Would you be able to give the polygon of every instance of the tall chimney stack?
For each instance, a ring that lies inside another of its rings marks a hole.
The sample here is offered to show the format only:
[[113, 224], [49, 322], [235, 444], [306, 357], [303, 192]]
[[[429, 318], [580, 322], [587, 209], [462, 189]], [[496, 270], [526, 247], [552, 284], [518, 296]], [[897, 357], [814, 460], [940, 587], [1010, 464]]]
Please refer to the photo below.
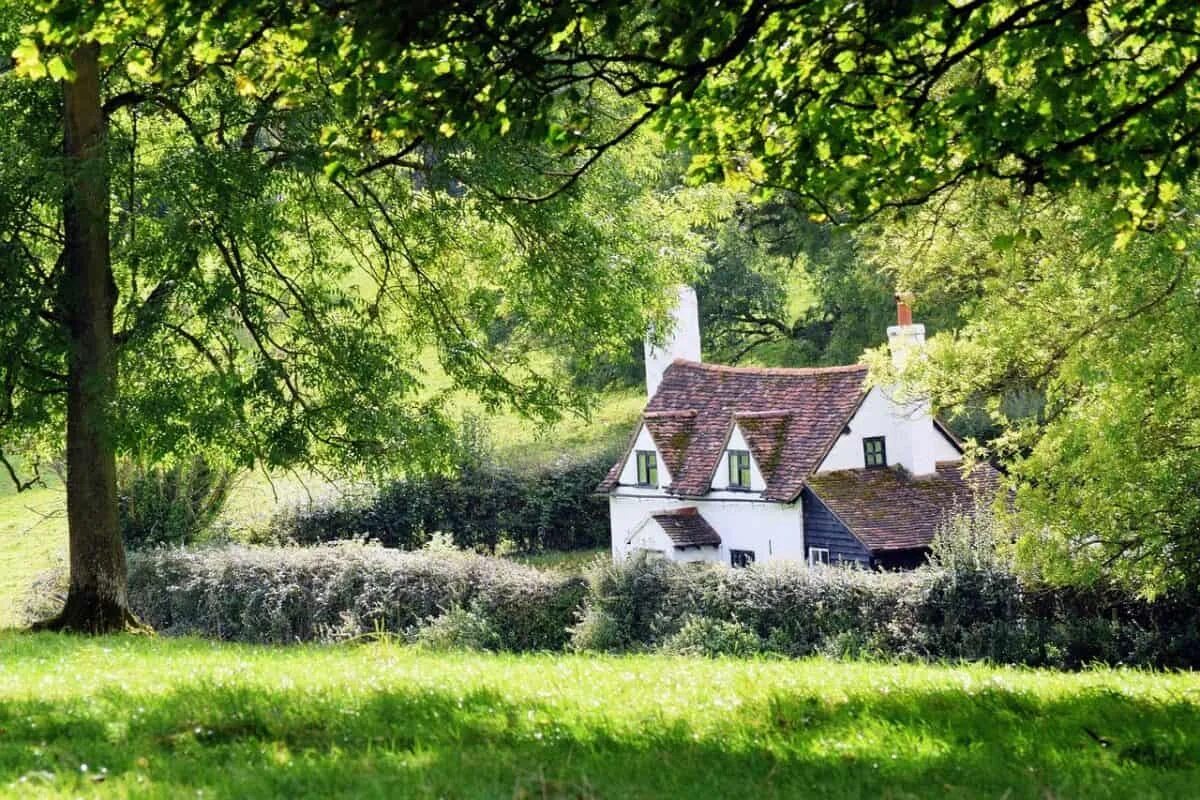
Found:
[[656, 393], [666, 369], [677, 359], [701, 362], [701, 352], [698, 304], [695, 292], [690, 286], [682, 285], [677, 288], [678, 300], [672, 312], [672, 327], [659, 346], [652, 342], [652, 330], [647, 336], [644, 347], [647, 391], [648, 397], [652, 398]]
[[897, 313], [897, 325], [887, 327], [887, 333], [893, 364], [898, 371], [902, 371], [910, 355], [923, 347], [925, 340], [925, 329], [923, 324], [913, 323], [911, 306], [912, 298], [911, 293], [895, 294]]

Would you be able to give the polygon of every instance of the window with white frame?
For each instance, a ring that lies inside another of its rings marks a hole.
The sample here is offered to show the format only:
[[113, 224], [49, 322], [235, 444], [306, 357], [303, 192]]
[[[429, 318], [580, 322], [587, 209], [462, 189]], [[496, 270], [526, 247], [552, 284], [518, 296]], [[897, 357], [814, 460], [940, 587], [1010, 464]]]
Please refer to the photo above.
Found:
[[810, 547], [808, 550], [808, 561], [810, 566], [821, 565], [826, 565], [830, 564], [830, 552], [828, 548]]

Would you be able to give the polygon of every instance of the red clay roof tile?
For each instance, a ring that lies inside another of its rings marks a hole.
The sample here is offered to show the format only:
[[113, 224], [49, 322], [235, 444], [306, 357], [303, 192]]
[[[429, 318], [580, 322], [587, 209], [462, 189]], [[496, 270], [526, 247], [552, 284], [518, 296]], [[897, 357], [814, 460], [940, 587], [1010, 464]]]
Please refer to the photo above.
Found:
[[721, 543], [720, 536], [693, 506], [669, 511], [657, 512], [651, 515], [671, 540], [675, 547], [707, 546], [718, 547]]

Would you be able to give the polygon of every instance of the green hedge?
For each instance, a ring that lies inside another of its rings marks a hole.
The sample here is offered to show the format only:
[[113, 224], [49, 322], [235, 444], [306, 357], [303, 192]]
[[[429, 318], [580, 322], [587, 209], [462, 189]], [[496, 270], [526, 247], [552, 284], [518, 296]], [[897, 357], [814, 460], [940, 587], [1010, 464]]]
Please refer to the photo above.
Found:
[[[791, 656], [824, 655], [932, 660], [985, 660], [1000, 663], [1076, 668], [1094, 662], [1188, 668], [1200, 665], [1200, 605], [1194, 595], [1178, 596], [1149, 603], [1114, 592], [1040, 588], [1033, 591], [1005, 569], [923, 569], [905, 573], [880, 573], [849, 569], [812, 569], [800, 564], [777, 563], [736, 570], [635, 559], [623, 565], [603, 565], [592, 571], [587, 602], [572, 636], [576, 649], [618, 651], [665, 649], [689, 651], [721, 650], [712, 643], [727, 641], [730, 653], [745, 653], [747, 634], [757, 639], [759, 651]], [[699, 632], [708, 632], [707, 649], [698, 640]]]
[[973, 660], [1070, 668], [1096, 663], [1168, 667], [1200, 667], [1200, 617], [1195, 595], [1178, 596], [1149, 603], [1113, 593], [1028, 588], [1004, 569], [923, 569], [909, 573], [878, 573], [845, 569], [811, 569], [799, 564], [768, 564], [745, 569], [634, 560], [620, 566], [599, 562], [585, 579], [527, 567], [505, 560], [456, 552], [409, 552], [351, 543], [331, 546], [143, 551], [130, 556], [130, 590], [133, 609], [159, 631], [258, 642], [337, 640], [386, 630], [428, 645], [514, 650], [667, 651], [689, 653], [742, 655], [758, 652], [797, 657], [811, 655], [929, 660]]
[[342, 639], [382, 632], [414, 636], [422, 626], [457, 608], [468, 608], [484, 617], [495, 630], [497, 647], [509, 650], [555, 650], [563, 647], [585, 591], [584, 579], [543, 572], [508, 561], [452, 552], [404, 552], [355, 544], [304, 548], [260, 548], [239, 546], [145, 551], [129, 554], [130, 605], [145, 622], [168, 635], [197, 635], [221, 639], [271, 643]]
[[311, 544], [347, 540], [371, 540], [392, 548], [413, 549], [423, 546], [434, 532], [448, 533], [459, 548], [493, 552], [502, 540], [523, 551], [591, 549], [609, 543], [607, 503], [593, 493], [611, 465], [612, 456], [603, 455], [584, 460], [561, 459], [535, 472], [521, 472], [490, 463], [464, 465], [456, 476], [415, 477], [394, 481], [368, 496], [346, 498], [335, 504], [297, 507], [277, 515], [271, 525], [271, 539], [279, 543]]

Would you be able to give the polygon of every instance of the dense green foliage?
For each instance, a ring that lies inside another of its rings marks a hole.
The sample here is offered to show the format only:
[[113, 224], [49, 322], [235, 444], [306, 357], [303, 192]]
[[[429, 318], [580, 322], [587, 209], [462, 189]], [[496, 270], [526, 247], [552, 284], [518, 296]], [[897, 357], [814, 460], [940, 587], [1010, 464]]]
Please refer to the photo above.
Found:
[[464, 609], [481, 616], [486, 627], [494, 633], [493, 647], [516, 651], [561, 649], [567, 641], [569, 628], [586, 591], [581, 577], [537, 570], [506, 560], [467, 555], [449, 550], [413, 553], [346, 544], [332, 547], [290, 548], [227, 547], [218, 549], [141, 551], [130, 554], [130, 600], [140, 618], [167, 635], [196, 635], [229, 640], [286, 644], [300, 641], [349, 639], [383, 632], [413, 637], [444, 614], [456, 615], [438, 626], [454, 625]]
[[609, 532], [607, 501], [595, 495], [595, 488], [610, 468], [614, 456], [604, 453], [579, 461], [563, 455], [549, 464], [532, 470], [517, 470], [492, 461], [462, 464], [454, 475], [411, 476], [387, 483], [365, 498], [351, 494], [328, 504], [303, 505], [283, 510], [272, 520], [268, 536], [276, 541], [309, 544], [354, 539], [374, 541], [389, 547], [412, 549], [424, 545], [435, 532], [449, 535], [458, 548], [493, 552], [502, 542], [522, 552], [589, 549], [608, 544]]
[[1064, 674], [973, 666], [930, 666], [698, 659], [658, 656], [604, 657], [424, 653], [387, 644], [341, 647], [251, 647], [187, 640], [111, 637], [90, 641], [63, 637], [0, 635], [0, 727], [0, 791], [31, 798], [80, 797], [348, 797], [801, 797], [987, 797], [1190, 798], [1200, 777], [1194, 755], [1200, 732], [1195, 676], [1124, 670]]
[[[890, 206], [913, 205], [973, 177], [994, 176], [1025, 187], [1102, 187], [1122, 210], [1114, 222], [1127, 230], [1146, 221], [1163, 219], [1196, 167], [1197, 8], [1185, 0], [1111, 0], [1090, 4], [1029, 2], [858, 4], [733, 0], [699, 6], [686, 0], [644, 4], [571, 0], [535, 7], [503, 2], [434, 4], [399, 17], [378, 0], [309, 6], [266, 0], [237, 0], [212, 7], [176, 0], [144, 4], [47, 0], [45, 21], [17, 54], [26, 74], [69, 74], [60, 48], [89, 37], [105, 43], [106, 53], [129, 53], [130, 73], [147, 86], [171, 86], [198, 69], [229, 67], [242, 93], [291, 100], [319, 85], [332, 87], [340, 113], [354, 121], [357, 135], [324, 134], [328, 154], [354, 153], [362, 140], [385, 138], [401, 149], [416, 141], [470, 134], [501, 136], [525, 126], [562, 154], [562, 164], [542, 191], [564, 184], [638, 124], [654, 117], [692, 152], [691, 170], [698, 176], [722, 175], [793, 190], [806, 207], [828, 214], [860, 217]], [[602, 85], [639, 100], [643, 109], [615, 130], [605, 130], [601, 116], [574, 103]]]
[[935, 403], [948, 411], [984, 414], [1001, 433], [984, 452], [1005, 460], [1017, 485], [1022, 537], [1019, 554], [1024, 565], [1050, 581], [1087, 583], [1114, 579], [1150, 594], [1175, 586], [1200, 586], [1200, 469], [1193, 455], [1198, 442], [1200, 351], [1194, 332], [1199, 324], [1193, 289], [1197, 279], [1193, 214], [1182, 214], [1159, 233], [1139, 233], [1122, 245], [1114, 240], [1103, 201], [1088, 193], [1065, 198], [1017, 196], [993, 182], [955, 193], [939, 207], [915, 213], [907, 226], [893, 226], [876, 244], [877, 251], [901, 284], [917, 291], [918, 310], [946, 302], [961, 302], [961, 326], [930, 338], [926, 360], [911, 365], [906, 377], [933, 393]]
[[589, 571], [590, 590], [578, 575], [539, 571], [506, 561], [448, 551], [408, 553], [374, 547], [343, 545], [312, 548], [228, 548], [193, 551], [147, 551], [131, 555], [131, 604], [139, 615], [166, 633], [258, 642], [329, 640], [383, 631], [419, 638], [434, 644], [519, 650], [562, 648], [569, 642], [578, 650], [621, 652], [654, 649], [691, 653], [814, 655], [932, 660], [969, 660], [1073, 668], [1095, 663], [1189, 667], [1200, 665], [1200, 629], [1193, 596], [1176, 595], [1148, 603], [1117, 592], [1065, 590], [1029, 585], [1002, 568], [923, 569], [912, 573], [879, 573], [778, 564], [744, 570], [636, 560], [619, 566], [598, 558]]
[[721, 650], [733, 656], [751, 650], [796, 656], [867, 657], [948, 660], [976, 660], [1074, 669], [1092, 663], [1159, 665], [1189, 667], [1200, 665], [1200, 627], [1194, 613], [1195, 597], [1177, 596], [1151, 604], [1112, 592], [1081, 592], [1026, 585], [1010, 572], [999, 569], [949, 571], [929, 568], [909, 573], [876, 573], [841, 569], [813, 570], [803, 565], [780, 564], [743, 570], [692, 567], [666, 562], [633, 561], [627, 564], [597, 566], [590, 576], [592, 587], [573, 640], [577, 649], [621, 652], [649, 647], [698, 652]]
[[128, 548], [139, 548], [160, 545], [188, 545], [196, 543], [210, 528], [220, 515], [233, 484], [232, 474], [199, 458], [167, 468], [149, 468], [128, 462], [122, 466], [118, 479], [120, 497], [118, 509], [122, 538]]

